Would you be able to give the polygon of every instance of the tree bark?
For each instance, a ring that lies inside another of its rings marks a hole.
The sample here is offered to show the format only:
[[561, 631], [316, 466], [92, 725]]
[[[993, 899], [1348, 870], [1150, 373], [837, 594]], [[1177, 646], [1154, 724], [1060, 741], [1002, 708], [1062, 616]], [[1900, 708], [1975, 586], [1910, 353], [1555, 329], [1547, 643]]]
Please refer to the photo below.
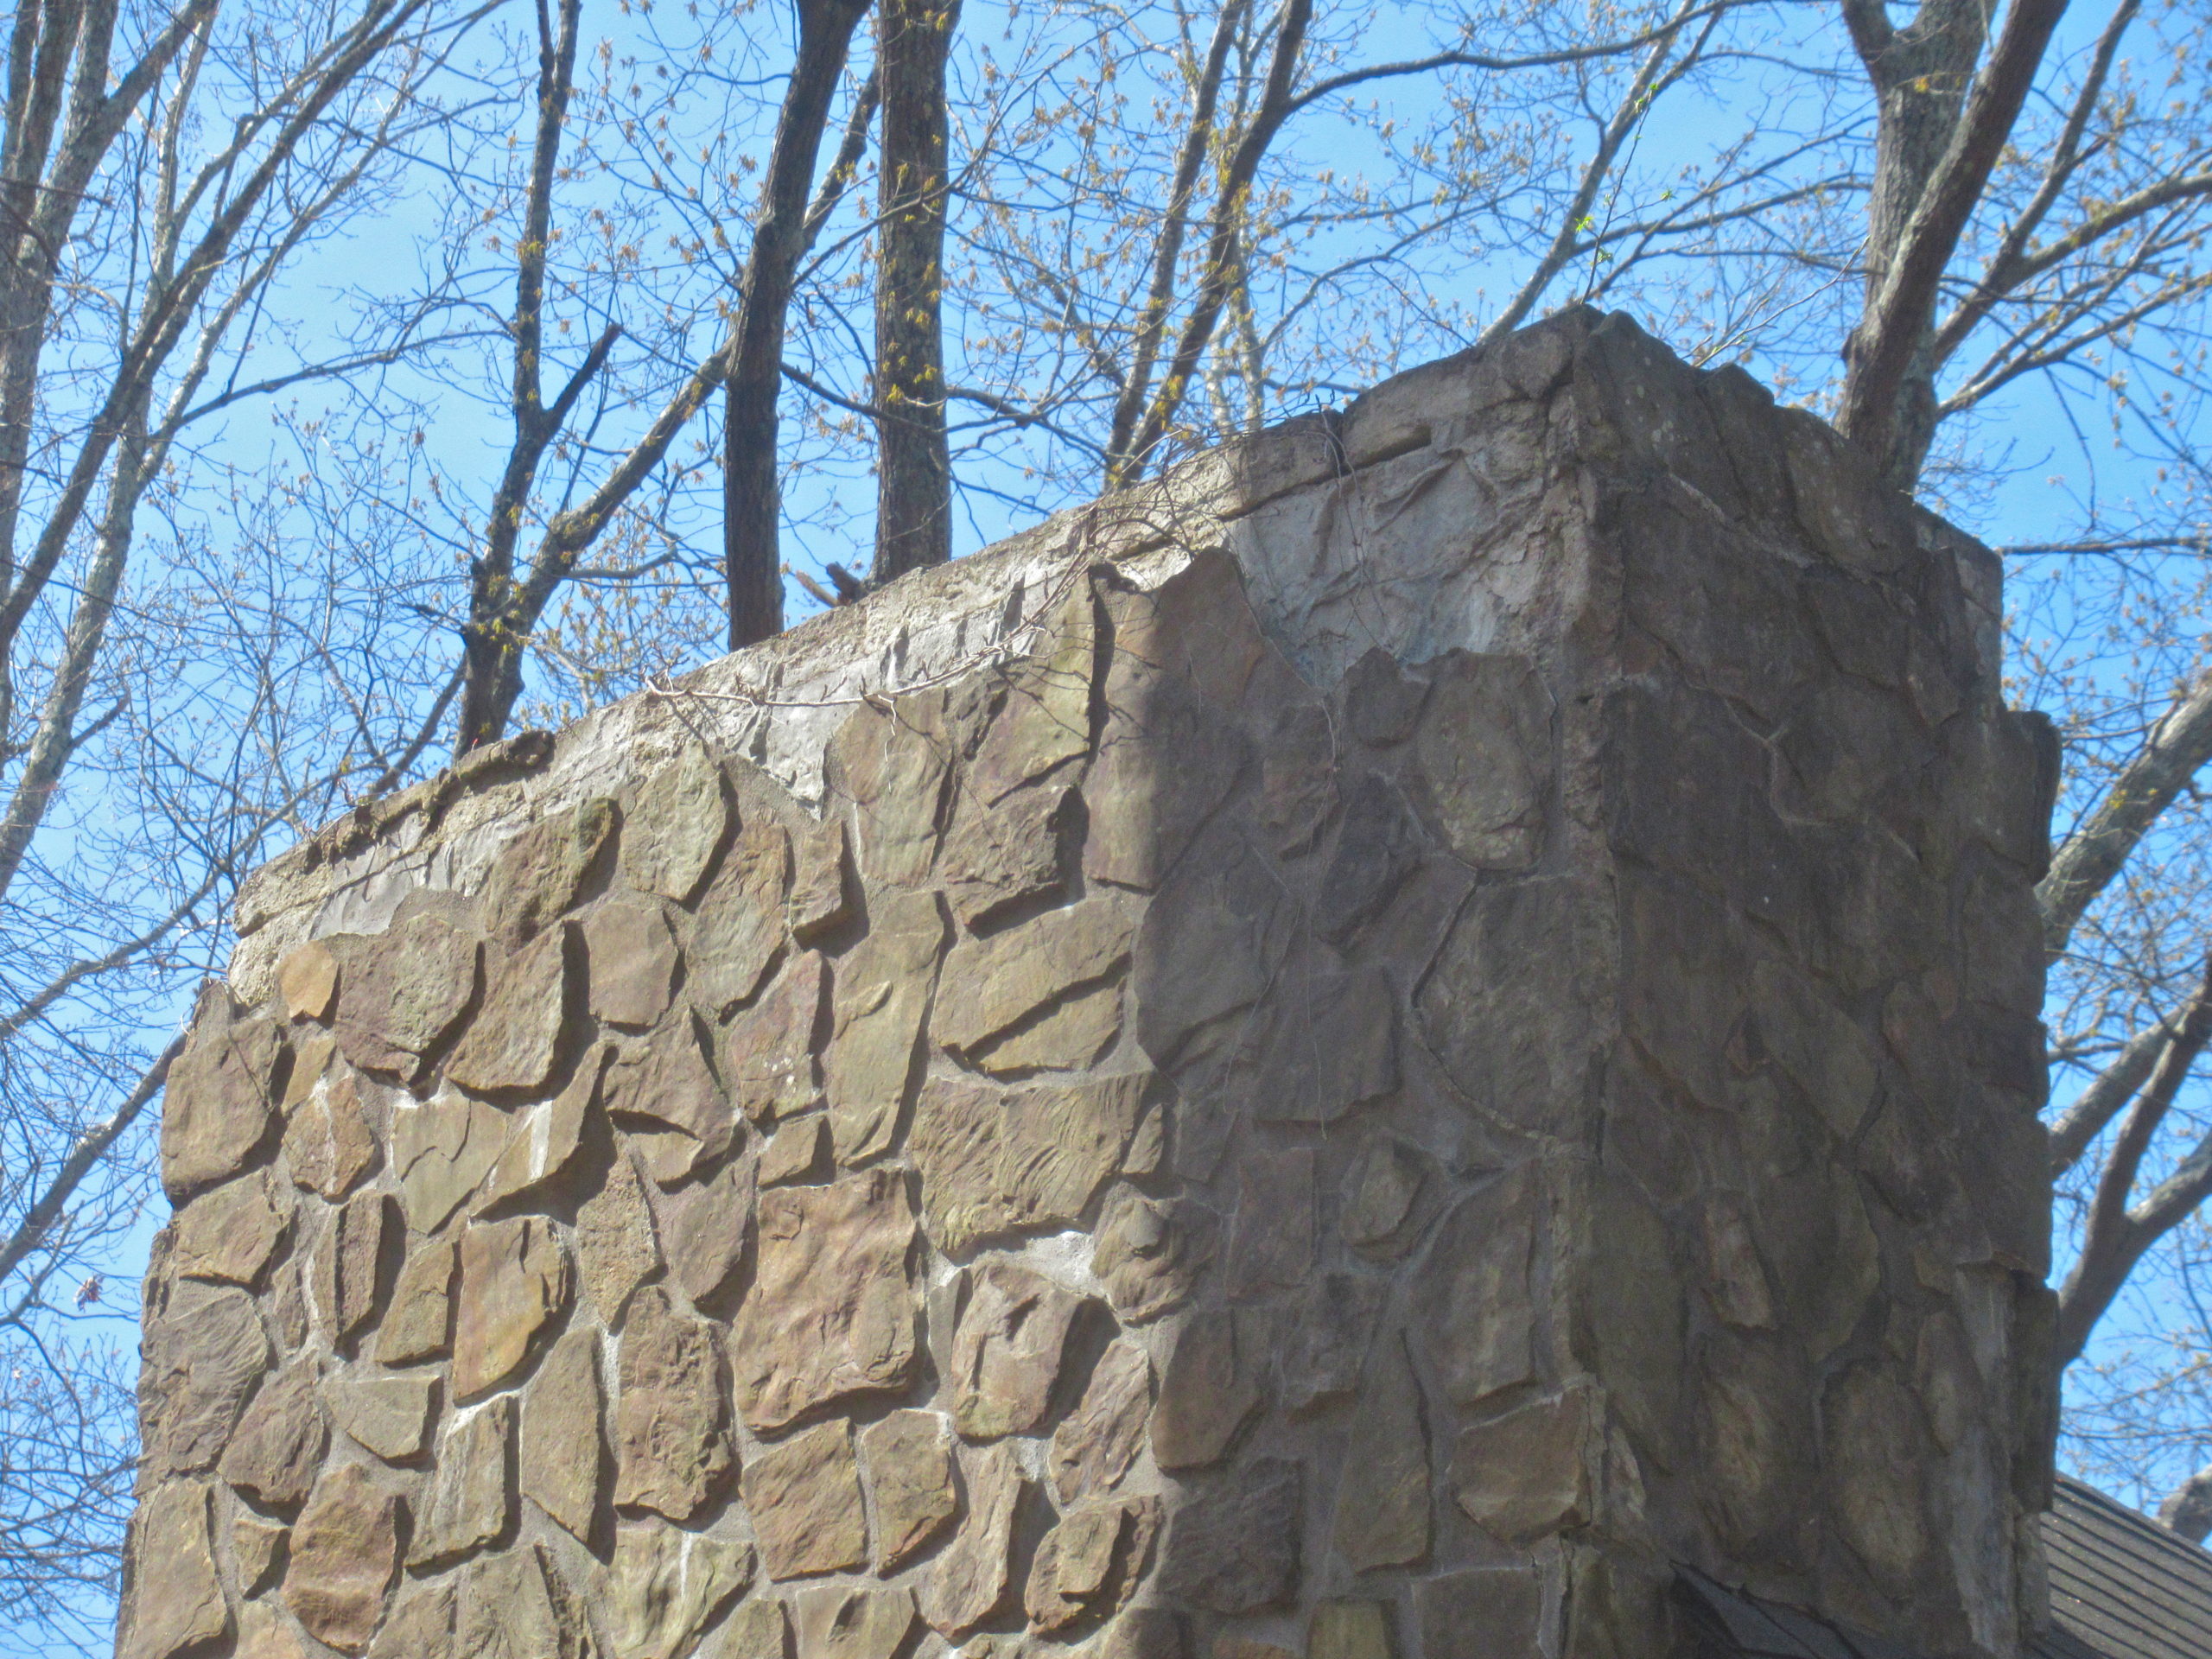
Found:
[[875, 299], [878, 520], [873, 578], [878, 583], [950, 558], [951, 502], [943, 355], [941, 303], [947, 190], [947, 62], [959, 0], [886, 0], [879, 12], [879, 61], [883, 104]]

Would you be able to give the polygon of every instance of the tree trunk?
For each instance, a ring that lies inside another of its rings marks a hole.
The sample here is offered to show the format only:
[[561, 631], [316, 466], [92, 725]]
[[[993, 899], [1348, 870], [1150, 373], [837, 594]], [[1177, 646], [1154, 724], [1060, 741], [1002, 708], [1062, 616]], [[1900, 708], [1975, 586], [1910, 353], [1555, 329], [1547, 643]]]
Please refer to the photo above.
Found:
[[883, 104], [875, 307], [878, 453], [878, 526], [873, 575], [877, 583], [948, 559], [950, 552], [950, 478], [945, 413], [941, 310], [947, 184], [946, 66], [959, 0], [886, 0], [879, 12], [879, 61]]

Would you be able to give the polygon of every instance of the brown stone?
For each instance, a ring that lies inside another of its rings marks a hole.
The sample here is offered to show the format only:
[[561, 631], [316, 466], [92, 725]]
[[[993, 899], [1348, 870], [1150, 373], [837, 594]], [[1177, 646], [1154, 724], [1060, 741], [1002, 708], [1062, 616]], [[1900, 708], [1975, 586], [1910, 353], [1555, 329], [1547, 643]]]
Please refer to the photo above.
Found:
[[1187, 1199], [1154, 1199], [1124, 1184], [1111, 1190], [1100, 1213], [1092, 1268], [1106, 1287], [1115, 1309], [1126, 1320], [1141, 1322], [1173, 1309], [1188, 1298], [1214, 1254], [1219, 1224], [1211, 1211]]
[[1535, 1319], [1530, 1277], [1535, 1236], [1549, 1203], [1540, 1167], [1526, 1163], [1499, 1177], [1464, 1199], [1443, 1218], [1415, 1287], [1417, 1324], [1445, 1396], [1457, 1405], [1470, 1405], [1535, 1376]]
[[850, 922], [857, 912], [851, 899], [847, 834], [843, 818], [834, 818], [798, 838], [794, 849], [794, 873], [787, 906], [787, 924], [793, 938], [804, 946], [810, 944]]
[[1337, 804], [1338, 744], [1336, 729], [1326, 708], [1313, 703], [1299, 703], [1279, 712], [1263, 750], [1257, 817], [1279, 856], [1300, 858], [1313, 850]]
[[1290, 1326], [1279, 1360], [1284, 1408], [1295, 1414], [1341, 1402], [1354, 1394], [1363, 1371], [1376, 1320], [1389, 1287], [1389, 1281], [1362, 1274], [1333, 1270], [1322, 1275]]
[[1550, 773], [1553, 701], [1533, 663], [1522, 657], [1477, 654], [1454, 649], [1430, 664], [1432, 684], [1415, 737], [1414, 753], [1427, 795], [1425, 804], [1446, 846], [1460, 860], [1480, 870], [1517, 870], [1533, 865], [1541, 852]]
[[1543, 1599], [1539, 1580], [1532, 1568], [1519, 1566], [1471, 1568], [1418, 1581], [1415, 1586], [1415, 1614], [1421, 1633], [1423, 1659], [1491, 1659], [1498, 1654], [1536, 1653]]
[[1527, 1544], [1549, 1534], [1586, 1523], [1592, 1517], [1592, 1401], [1587, 1389], [1573, 1388], [1461, 1430], [1453, 1451], [1451, 1478], [1453, 1496], [1461, 1510], [1494, 1535], [1511, 1544]]
[[1241, 1185], [1229, 1254], [1229, 1281], [1232, 1295], [1249, 1296], [1301, 1286], [1313, 1268], [1317, 1219], [1313, 1151], [1296, 1147], [1275, 1152], [1254, 1148], [1241, 1161]]
[[1118, 978], [1072, 994], [1042, 1011], [1038, 1017], [988, 1044], [975, 1058], [976, 1065], [996, 1077], [1020, 1077], [1035, 1072], [1082, 1071], [1101, 1061], [1122, 1029], [1123, 995]]
[[958, 1499], [954, 1485], [950, 1436], [946, 1419], [934, 1412], [905, 1409], [892, 1412], [863, 1431], [860, 1438], [876, 1527], [875, 1571], [886, 1576], [899, 1570], [939, 1536], [958, 1511]]
[[916, 1226], [904, 1181], [895, 1173], [876, 1170], [820, 1187], [779, 1188], [760, 1195], [758, 1258], [754, 1282], [734, 1326], [738, 1397], [746, 1421], [758, 1433], [771, 1433], [839, 1398], [904, 1388], [913, 1377], [918, 1360], [917, 1309], [907, 1272]]
[[1387, 912], [1421, 861], [1427, 842], [1402, 791], [1389, 778], [1369, 772], [1344, 785], [1344, 806], [1337, 837], [1322, 874], [1313, 909], [1313, 930], [1319, 938], [1341, 947]]
[[1078, 1083], [1003, 1090], [965, 1078], [933, 1078], [925, 1083], [918, 1098], [907, 1153], [922, 1176], [922, 1200], [929, 1232], [939, 1249], [958, 1255], [988, 1238], [1013, 1232], [1058, 1230], [1078, 1224], [1125, 1157], [1142, 1106], [1147, 1077], [1132, 1075]]
[[264, 1171], [257, 1171], [202, 1194], [176, 1214], [170, 1260], [178, 1276], [253, 1287], [289, 1235], [295, 1207], [293, 1198]]
[[644, 1184], [629, 1158], [619, 1154], [610, 1166], [601, 1189], [579, 1208], [574, 1230], [582, 1288], [601, 1322], [611, 1327], [619, 1321], [624, 1304], [635, 1288], [659, 1270], [661, 1261], [654, 1216], [644, 1192]]
[[333, 1063], [339, 1054], [335, 1039], [326, 1031], [310, 1030], [291, 1033], [292, 1062], [280, 1100], [280, 1110], [289, 1118], [297, 1107], [314, 1094], [327, 1075], [334, 1070]]
[[934, 689], [861, 704], [831, 736], [824, 754], [824, 784], [830, 802], [854, 808], [858, 866], [868, 880], [912, 887], [925, 881], [934, 861], [952, 742], [944, 726], [944, 693]]
[[133, 1518], [130, 1537], [130, 1591], [118, 1650], [120, 1659], [162, 1659], [224, 1637], [230, 1630], [230, 1619], [213, 1555], [211, 1532], [211, 1489], [195, 1482], [167, 1482], [156, 1488]]
[[545, 1544], [539, 1543], [476, 1558], [464, 1568], [456, 1598], [455, 1659], [594, 1659], [599, 1651], [587, 1611], [563, 1579]]
[[1064, 1509], [1083, 1497], [1105, 1492], [1118, 1484], [1141, 1449], [1152, 1402], [1150, 1364], [1142, 1349], [1127, 1339], [1117, 1339], [1100, 1356], [1078, 1403], [1054, 1432], [1047, 1455], [1054, 1494]]
[[162, 1472], [208, 1470], [221, 1453], [249, 1398], [271, 1364], [271, 1350], [251, 1298], [239, 1290], [188, 1282], [176, 1285], [157, 1317], [149, 1320], [144, 1335], [138, 1404], [143, 1456], [139, 1490], [149, 1491]]
[[564, 1247], [548, 1223], [536, 1217], [474, 1224], [462, 1234], [460, 1250], [461, 1293], [456, 1320], [450, 1383], [456, 1403], [466, 1403], [501, 1383], [516, 1370], [567, 1309], [572, 1293], [572, 1273]]
[[1105, 978], [1128, 963], [1141, 912], [1130, 900], [1109, 894], [1046, 912], [986, 938], [962, 939], [946, 958], [944, 983], [931, 1023], [939, 1042], [955, 1052], [973, 1055], [1074, 988]]
[[1019, 906], [1063, 890], [1069, 874], [1066, 839], [1081, 820], [1081, 797], [1073, 787], [1023, 790], [998, 807], [987, 806], [979, 800], [963, 799], [944, 849], [942, 874], [948, 899], [959, 920], [971, 929], [987, 924]]
[[946, 930], [934, 894], [883, 893], [871, 898], [868, 933], [836, 963], [831, 1041], [823, 1061], [831, 1129], [840, 1161], [849, 1165], [869, 1160], [888, 1150], [911, 1080], [918, 1069], [920, 1029], [935, 982], [937, 960]]
[[1804, 1091], [1840, 1141], [1853, 1141], [1878, 1103], [1879, 1062], [1873, 1042], [1812, 981], [1780, 963], [1762, 960], [1752, 972], [1753, 1004], [1761, 1045]]
[[1032, 1432], [1043, 1421], [1064, 1363], [1068, 1340], [1086, 1299], [1026, 1268], [996, 1259], [968, 1271], [947, 1375], [953, 1421], [963, 1437], [978, 1440]]
[[1089, 747], [1097, 628], [1092, 597], [1087, 588], [1078, 588], [1054, 616], [1040, 619], [1035, 650], [1008, 665], [995, 710], [961, 781], [964, 793], [986, 806], [995, 805], [1026, 784], [1084, 754]]
[[1161, 1553], [1159, 1586], [1174, 1605], [1218, 1613], [1240, 1614], [1283, 1604], [1296, 1594], [1300, 1566], [1302, 1522], [1301, 1471], [1298, 1463], [1265, 1457], [1235, 1469], [1210, 1490], [1186, 1497], [1169, 1519]]
[[798, 1183], [810, 1179], [824, 1164], [829, 1149], [826, 1117], [817, 1116], [788, 1124], [762, 1146], [757, 1169], [758, 1185], [764, 1187]]
[[343, 1072], [307, 1095], [289, 1114], [283, 1135], [283, 1154], [295, 1185], [334, 1202], [344, 1198], [379, 1166], [382, 1148], [364, 1110], [356, 1081], [350, 1072]]
[[242, 1594], [253, 1595], [266, 1586], [278, 1567], [289, 1529], [280, 1523], [242, 1510], [233, 1519], [232, 1529], [232, 1554], [237, 1568], [237, 1585]]
[[715, 1015], [755, 995], [785, 939], [785, 897], [791, 873], [791, 838], [781, 826], [766, 819], [749, 821], [734, 842], [718, 874], [700, 903], [686, 947], [688, 994], [696, 1007]]
[[1705, 1213], [1704, 1230], [1708, 1276], [1706, 1287], [1721, 1319], [1742, 1329], [1772, 1329], [1776, 1320], [1770, 1287], [1752, 1237], [1751, 1224], [1740, 1198], [1732, 1193], [1715, 1193]]
[[1232, 1098], [1247, 1103], [1261, 1122], [1329, 1125], [1398, 1089], [1396, 993], [1381, 968], [1343, 969], [1319, 953], [1287, 976], [1272, 998], [1268, 1014], [1258, 1020], [1233, 1056]]
[[[790, 1659], [789, 1619], [782, 1602], [763, 1596], [755, 1596], [740, 1603], [723, 1626], [721, 1637], [714, 1651], [716, 1659]], [[910, 1598], [907, 1618], [912, 1620]]]
[[439, 913], [425, 910], [408, 915], [404, 909], [385, 932], [372, 936], [337, 935], [327, 941], [340, 962], [340, 996], [334, 1029], [346, 1058], [358, 1068], [410, 1077], [468, 1013], [477, 990], [480, 941]]
[[536, 1103], [513, 1114], [507, 1141], [479, 1189], [473, 1214], [523, 1195], [546, 1195], [566, 1180], [582, 1147], [586, 1122], [598, 1104], [601, 1080], [614, 1050], [606, 1045], [584, 1055], [568, 1083], [552, 1101]]
[[372, 1641], [367, 1659], [453, 1659], [456, 1617], [454, 1580], [448, 1579], [403, 1586], [391, 1612]]
[[1672, 1442], [1681, 1426], [1680, 1392], [1686, 1363], [1687, 1299], [1673, 1261], [1674, 1239], [1664, 1220], [1624, 1178], [1605, 1171], [1583, 1199], [1599, 1220], [1592, 1224], [1594, 1251], [1570, 1329], [1581, 1365], [1606, 1382], [1610, 1411], [1629, 1431], [1643, 1453], [1663, 1465], [1672, 1464]]
[[1269, 1348], [1268, 1322], [1262, 1310], [1214, 1307], [1190, 1313], [1177, 1335], [1151, 1421], [1151, 1441], [1156, 1463], [1166, 1471], [1201, 1467], [1223, 1459], [1240, 1429], [1262, 1405]]
[[607, 1459], [602, 1437], [603, 1395], [599, 1368], [599, 1337], [588, 1329], [571, 1329], [552, 1346], [523, 1396], [518, 1465], [520, 1491], [567, 1531], [588, 1541], [605, 1487]]
[[508, 950], [529, 943], [575, 905], [617, 832], [617, 814], [613, 801], [594, 797], [563, 813], [525, 829], [502, 849], [487, 878], [479, 905], [488, 928]]
[[1186, 1622], [1181, 1614], [1159, 1608], [1140, 1607], [1128, 1609], [1114, 1620], [1085, 1650], [1091, 1659], [1187, 1659], [1191, 1648]]
[[1887, 1595], [1903, 1602], [1910, 1594], [1915, 1572], [1930, 1545], [1924, 1517], [1926, 1471], [1937, 1462], [1918, 1407], [1908, 1389], [1885, 1368], [1864, 1361], [1841, 1372], [1827, 1384], [1822, 1415], [1825, 1463], [1832, 1476], [1835, 1521], [1847, 1544]]
[[588, 969], [588, 1007], [596, 1019], [641, 1029], [656, 1024], [670, 1006], [680, 957], [677, 941], [661, 905], [632, 896], [611, 897], [593, 908], [581, 924]]
[[1389, 1604], [1376, 1600], [1343, 1599], [1318, 1603], [1309, 1623], [1306, 1659], [1395, 1659], [1395, 1649], [1392, 1637]]
[[735, 1113], [707, 1062], [694, 1021], [679, 1012], [643, 1042], [625, 1044], [607, 1073], [604, 1088], [607, 1109], [620, 1124], [640, 1119], [645, 1128], [664, 1126], [677, 1134], [666, 1147], [648, 1152], [647, 1169], [662, 1185], [673, 1185], [699, 1166], [727, 1151], [738, 1130]]
[[279, 961], [276, 969], [277, 987], [289, 1019], [325, 1021], [329, 1016], [336, 997], [339, 973], [338, 958], [322, 941], [312, 939], [291, 950]]
[[728, 1407], [727, 1367], [713, 1325], [677, 1312], [659, 1287], [645, 1287], [631, 1298], [619, 1354], [620, 1392], [613, 1436], [617, 1472], [613, 1497], [617, 1506], [650, 1509], [679, 1523], [698, 1514], [718, 1493], [735, 1463]]
[[814, 1042], [822, 1020], [829, 981], [825, 960], [811, 951], [787, 963], [769, 990], [731, 1022], [723, 1041], [724, 1072], [733, 1098], [751, 1121], [764, 1127], [810, 1109], [822, 1098]]
[[384, 1194], [364, 1192], [333, 1211], [310, 1259], [311, 1293], [322, 1329], [334, 1346], [346, 1352], [356, 1338], [375, 1320], [396, 1274], [402, 1226], [397, 1205]]
[[230, 1178], [248, 1162], [270, 1132], [274, 1120], [270, 1090], [281, 1046], [276, 1027], [265, 1018], [238, 1015], [221, 984], [210, 980], [200, 996], [187, 1046], [171, 1067], [163, 1097], [160, 1131], [162, 1186], [173, 1202], [181, 1203], [194, 1193]]
[[1287, 1649], [1244, 1635], [1223, 1633], [1216, 1636], [1209, 1650], [1211, 1659], [1298, 1659], [1298, 1656]]
[[309, 1358], [296, 1363], [261, 1387], [245, 1412], [219, 1465], [219, 1472], [232, 1486], [264, 1508], [289, 1513], [305, 1501], [328, 1443], [328, 1422], [318, 1393], [315, 1362]]
[[707, 753], [695, 746], [646, 779], [625, 817], [620, 851], [621, 876], [634, 888], [683, 904], [688, 903], [704, 878], [730, 824], [731, 810], [721, 768]]
[[461, 1417], [441, 1435], [433, 1475], [423, 1499], [407, 1557], [410, 1568], [455, 1561], [497, 1541], [511, 1524], [513, 1512], [512, 1481], [513, 1400], [501, 1395]]
[[566, 931], [556, 926], [490, 967], [482, 1007], [446, 1065], [445, 1076], [464, 1088], [486, 1094], [536, 1093], [549, 1084], [559, 1061], [568, 986]]
[[1160, 1500], [1150, 1497], [1093, 1503], [1068, 1511], [1038, 1545], [1025, 1589], [1025, 1608], [1033, 1629], [1052, 1635], [1115, 1611], [1127, 1602], [1147, 1567], [1160, 1516]]
[[283, 1592], [287, 1605], [312, 1636], [342, 1652], [357, 1655], [365, 1648], [384, 1610], [385, 1599], [397, 1570], [404, 1504], [398, 1494], [381, 1485], [360, 1465], [340, 1463], [323, 1472], [294, 1529]]
[[340, 1374], [325, 1385], [339, 1427], [353, 1440], [388, 1462], [405, 1462], [419, 1455], [425, 1447], [437, 1397], [437, 1380], [427, 1376], [383, 1376], [372, 1374]]
[[386, 1365], [405, 1365], [444, 1356], [450, 1349], [454, 1303], [454, 1283], [458, 1267], [458, 1242], [453, 1238], [423, 1240], [407, 1258], [395, 1281], [391, 1307], [378, 1332], [375, 1346], [376, 1357]]
[[1384, 1134], [1373, 1136], [1362, 1148], [1344, 1179], [1338, 1224], [1346, 1243], [1360, 1253], [1381, 1261], [1402, 1256], [1412, 1245], [1431, 1171], [1430, 1160], [1415, 1147], [1397, 1136]]
[[753, 1552], [743, 1543], [709, 1536], [685, 1534], [654, 1520], [618, 1528], [608, 1576], [615, 1659], [685, 1659], [697, 1646], [699, 1636], [753, 1580]]
[[734, 1278], [750, 1245], [755, 1199], [753, 1165], [733, 1160], [706, 1179], [691, 1182], [664, 1196], [659, 1204], [660, 1230], [674, 1279], [696, 1306], [709, 1304]]
[[905, 1586], [880, 1587], [826, 1585], [804, 1590], [794, 1599], [798, 1659], [894, 1659], [905, 1645], [915, 1618], [914, 1592]]
[[454, 1090], [442, 1090], [433, 1100], [420, 1103], [403, 1100], [393, 1107], [391, 1132], [391, 1159], [406, 1204], [409, 1226], [417, 1233], [435, 1233], [472, 1198], [505, 1147], [513, 1126], [510, 1114], [486, 1102], [469, 1098]]
[[1404, 1566], [1426, 1559], [1431, 1542], [1431, 1487], [1428, 1434], [1419, 1390], [1402, 1338], [1394, 1336], [1379, 1345], [1351, 1421], [1337, 1507], [1335, 1547], [1356, 1572], [1386, 1566]]
[[1006, 1602], [1011, 1586], [1011, 1550], [1018, 1513], [1028, 1488], [1014, 1447], [1004, 1442], [963, 1452], [960, 1462], [966, 1497], [966, 1515], [951, 1541], [936, 1558], [925, 1580], [919, 1600], [922, 1617], [939, 1634], [956, 1640], [991, 1618]]
[[742, 1476], [742, 1497], [753, 1524], [765, 1569], [771, 1579], [784, 1580], [863, 1567], [868, 1560], [867, 1524], [849, 1421], [841, 1419], [821, 1424], [753, 1455]]

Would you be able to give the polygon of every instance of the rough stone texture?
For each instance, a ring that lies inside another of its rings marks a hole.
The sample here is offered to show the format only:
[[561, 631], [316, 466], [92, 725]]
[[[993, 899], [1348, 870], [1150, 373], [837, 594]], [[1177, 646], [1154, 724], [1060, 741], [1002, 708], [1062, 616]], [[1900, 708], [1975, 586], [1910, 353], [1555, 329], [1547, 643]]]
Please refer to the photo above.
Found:
[[2046, 1403], [2006, 1382], [2046, 1364], [2049, 1244], [2033, 905], [2056, 756], [2047, 732], [1999, 703], [1998, 569], [1982, 550], [1874, 486], [1811, 416], [1775, 408], [1740, 372], [1694, 373], [1621, 321], [1573, 310], [834, 610], [673, 687], [473, 754], [440, 779], [362, 808], [245, 884], [230, 981], [204, 996], [163, 1119], [163, 1179], [180, 1211], [148, 1287], [139, 1563], [160, 1535], [191, 1595], [172, 1613], [134, 1564], [124, 1624], [216, 1652], [365, 1637], [391, 1659], [1068, 1659], [1663, 1658], [1673, 1562], [1950, 1659], [2004, 1659], [2041, 1592], [2023, 1540], [2050, 1467]]
[[132, 1522], [129, 1543], [129, 1583], [137, 1592], [123, 1626], [117, 1650], [123, 1659], [162, 1659], [226, 1635], [231, 1624], [215, 1561], [211, 1533], [209, 1488], [199, 1482], [175, 1481], [164, 1484], [145, 1501]]

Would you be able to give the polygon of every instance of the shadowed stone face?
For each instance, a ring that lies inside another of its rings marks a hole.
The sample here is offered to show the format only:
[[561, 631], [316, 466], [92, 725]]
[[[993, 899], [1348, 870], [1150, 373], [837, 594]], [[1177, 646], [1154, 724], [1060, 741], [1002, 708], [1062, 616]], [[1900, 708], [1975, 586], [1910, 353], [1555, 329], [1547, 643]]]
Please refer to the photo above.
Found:
[[2000, 1651], [2025, 1614], [2016, 1552], [2046, 1458], [2034, 1407], [1989, 1382], [2043, 1363], [2036, 1275], [2049, 1263], [2032, 890], [2046, 854], [2037, 734], [1999, 702], [1990, 569], [1844, 465], [1810, 419], [1675, 362], [1624, 322], [1574, 312], [1217, 453], [945, 569], [919, 573], [656, 695], [597, 711], [507, 769], [405, 793], [252, 879], [230, 984], [204, 996], [163, 1116], [162, 1177], [178, 1212], [146, 1282], [141, 1491], [121, 1650], [130, 1659], [288, 1659], [315, 1644], [382, 1659], [1669, 1659], [1668, 1574], [1679, 1560], [1929, 1652]]

